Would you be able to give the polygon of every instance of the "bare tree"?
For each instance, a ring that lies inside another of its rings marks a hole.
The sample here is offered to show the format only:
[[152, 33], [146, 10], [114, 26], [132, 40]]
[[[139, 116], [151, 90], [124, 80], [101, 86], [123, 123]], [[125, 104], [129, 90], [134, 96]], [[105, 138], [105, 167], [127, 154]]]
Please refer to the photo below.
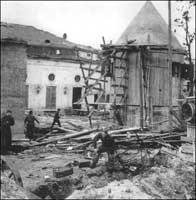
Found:
[[[181, 4], [179, 8], [176, 9], [180, 12], [180, 16], [174, 20], [177, 26], [178, 27], [183, 29], [185, 33], [185, 39], [183, 43], [186, 49], [186, 60], [190, 63], [188, 64], [193, 65], [192, 59], [191, 48], [193, 43], [195, 39], [195, 28], [194, 31], [191, 31], [190, 28], [190, 23], [191, 17], [190, 10], [195, 8], [196, 3], [195, 0], [184, 1], [180, 0], [177, 1]], [[175, 33], [178, 30], [174, 30]], [[184, 3], [186, 4], [183, 4]]]

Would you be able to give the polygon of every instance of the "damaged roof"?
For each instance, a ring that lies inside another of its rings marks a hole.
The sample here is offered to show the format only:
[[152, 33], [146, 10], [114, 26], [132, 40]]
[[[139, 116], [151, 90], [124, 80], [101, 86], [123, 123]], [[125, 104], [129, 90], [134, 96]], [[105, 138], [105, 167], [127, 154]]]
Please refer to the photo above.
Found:
[[41, 30], [36, 28], [32, 26], [17, 24], [8, 23], [4, 22], [1, 22], [1, 40], [10, 39], [14, 39], [19, 41], [23, 41], [27, 42], [28, 45], [32, 45], [49, 46], [65, 48], [79, 48], [88, 51], [94, 51], [95, 49], [89, 46], [82, 45], [71, 42], [55, 35], [46, 31]]
[[[146, 2], [142, 8], [132, 21], [130, 23], [121, 36], [117, 42], [117, 44], [125, 44], [129, 41], [133, 40], [137, 40], [132, 44], [139, 45], [167, 45], [168, 43], [168, 26], [164, 19], [163, 18], [157, 10], [151, 1], [146, 1]], [[184, 50], [183, 48], [175, 36], [172, 33], [172, 47], [175, 49]]]

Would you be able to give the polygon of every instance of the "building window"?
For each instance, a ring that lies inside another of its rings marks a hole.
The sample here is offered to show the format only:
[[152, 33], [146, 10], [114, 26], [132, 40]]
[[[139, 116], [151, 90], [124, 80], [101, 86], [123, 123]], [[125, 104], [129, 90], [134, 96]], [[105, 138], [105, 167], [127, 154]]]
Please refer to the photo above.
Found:
[[49, 74], [48, 78], [50, 81], [54, 81], [55, 77], [56, 76], [52, 73], [50, 74]]
[[75, 82], [80, 82], [80, 78], [81, 79], [80, 75], [76, 75], [75, 78]]
[[87, 53], [87, 56], [90, 57], [91, 57], [91, 53]]
[[172, 63], [172, 77], [179, 77], [179, 70], [180, 72], [179, 68], [180, 70], [180, 65], [177, 63]]
[[46, 43], [50, 43], [50, 40], [46, 39], [45, 42]]
[[57, 49], [56, 52], [57, 55], [60, 55], [61, 53], [59, 49]]

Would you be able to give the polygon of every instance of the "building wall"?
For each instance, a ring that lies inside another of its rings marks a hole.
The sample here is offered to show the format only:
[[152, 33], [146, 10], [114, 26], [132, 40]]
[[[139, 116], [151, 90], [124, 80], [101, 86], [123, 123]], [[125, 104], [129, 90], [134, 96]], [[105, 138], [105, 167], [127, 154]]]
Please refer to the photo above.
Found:
[[22, 121], [23, 121], [24, 117], [25, 103], [25, 91], [26, 69], [26, 48], [23, 44], [19, 44], [6, 42], [6, 43], [2, 42], [1, 45], [1, 114], [2, 114], [8, 109], [12, 110], [13, 114], [14, 117], [16, 121], [13, 132], [19, 132], [23, 130], [22, 124], [17, 122]]
[[[160, 109], [161, 119], [165, 120], [166, 116], [164, 115], [168, 113], [168, 97], [169, 93], [168, 76], [168, 60], [166, 51], [155, 50], [151, 50], [147, 55], [148, 56], [145, 62], [146, 69], [142, 71], [143, 97], [143, 112], [144, 126], [146, 121], [149, 124], [150, 116], [153, 116], [151, 120], [155, 122], [158, 120], [161, 120], [156, 117], [155, 109]], [[140, 76], [141, 56], [141, 52], [132, 51], [132, 52], [128, 54], [129, 80], [128, 81], [128, 99], [127, 106], [128, 104], [127, 113], [127, 125], [132, 127], [136, 127], [140, 126]], [[171, 87], [173, 91], [172, 98], [173, 106], [178, 106], [177, 98], [179, 98], [181, 89], [180, 86], [181, 80], [179, 74], [175, 74], [172, 79], [173, 83]], [[173, 55], [173, 62], [180, 63], [184, 63], [184, 55], [175, 53]], [[115, 59], [115, 65], [120, 67], [125, 68], [126, 62], [123, 60]], [[114, 73], [116, 77], [120, 75], [120, 70]], [[123, 93], [122, 89], [117, 92]], [[151, 104], [153, 110], [151, 112]], [[146, 81], [144, 83], [144, 76]]]
[[[153, 51], [148, 54], [148, 59], [146, 63], [146, 70], [141, 72], [143, 72], [142, 77], [146, 77], [146, 82], [143, 80], [143, 115], [144, 125], [149, 123], [149, 119], [153, 123], [163, 121], [167, 118], [168, 108], [169, 85], [168, 84], [168, 65], [167, 52], [162, 51]], [[131, 53], [129, 56], [129, 93], [128, 106], [129, 104], [127, 120], [129, 125], [134, 126], [140, 126], [140, 72], [139, 67], [140, 69], [141, 61], [140, 52], [136, 53]], [[180, 94], [180, 82], [181, 80], [179, 76], [174, 75], [172, 78], [172, 101], [173, 106], [178, 106], [177, 100]], [[184, 56], [180, 54], [173, 54], [173, 62], [183, 63], [184, 59]], [[160, 110], [159, 114], [159, 118], [156, 117], [156, 112], [154, 111], [158, 108]], [[153, 111], [150, 111], [151, 103]], [[152, 119], [149, 117], [152, 116]]]
[[[167, 56], [166, 52], [154, 52], [149, 55], [150, 57], [149, 61], [147, 63], [147, 69], [145, 75], [147, 77], [147, 81], [144, 88], [143, 89], [145, 92], [145, 87], [147, 88], [147, 95], [151, 96], [153, 99], [153, 105], [156, 106], [168, 106], [168, 94], [169, 90], [168, 79], [168, 67]], [[129, 64], [129, 105], [138, 105], [140, 104], [139, 85], [139, 67], [141, 64], [140, 55], [136, 53], [132, 53], [129, 56], [130, 61]], [[177, 101], [175, 100], [179, 98], [179, 92], [180, 78], [175, 76], [173, 76], [173, 86], [172, 84], [173, 92], [173, 105], [177, 105]], [[178, 54], [173, 54], [173, 62], [176, 62], [183, 63], [184, 58], [183, 57], [185, 56]], [[144, 71], [143, 74], [144, 76]]]
[[[66, 61], [55, 61], [39, 59], [28, 59], [27, 64], [27, 78], [26, 83], [29, 87], [28, 96], [28, 107], [35, 110], [46, 109], [46, 86], [56, 86], [56, 108], [65, 108], [72, 107], [72, 103], [73, 87], [81, 87], [85, 84], [83, 78], [79, 63], [75, 63]], [[54, 81], [49, 81], [48, 76], [52, 73], [56, 76]], [[89, 103], [94, 103], [94, 95], [88, 97]], [[76, 74], [81, 77], [80, 82], [76, 82], [75, 79]], [[38, 86], [41, 88], [39, 94], [36, 93], [36, 89]], [[97, 77], [100, 75], [96, 72], [93, 77]], [[89, 64], [84, 64], [84, 67], [89, 67]], [[66, 88], [66, 94], [64, 94], [64, 88]], [[84, 93], [84, 87], [81, 92]], [[96, 66], [92, 65], [92, 68]], [[87, 75], [87, 71], [85, 74]]]

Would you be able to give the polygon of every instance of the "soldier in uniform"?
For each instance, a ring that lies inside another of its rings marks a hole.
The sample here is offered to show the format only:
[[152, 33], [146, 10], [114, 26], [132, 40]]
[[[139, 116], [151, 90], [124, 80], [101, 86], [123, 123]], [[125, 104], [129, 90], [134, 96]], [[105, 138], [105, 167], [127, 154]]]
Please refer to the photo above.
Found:
[[24, 121], [26, 129], [26, 137], [30, 139], [30, 141], [33, 139], [34, 135], [35, 122], [35, 120], [38, 124], [39, 122], [35, 117], [33, 114], [33, 111], [29, 111], [29, 113], [25, 119]]
[[101, 154], [105, 152], [108, 154], [108, 158], [110, 163], [113, 161], [115, 149], [115, 143], [114, 138], [113, 138], [109, 135], [107, 131], [103, 131], [105, 132], [101, 132], [96, 135], [93, 140], [95, 150], [97, 147], [97, 141], [100, 140], [102, 141], [102, 145], [98, 147], [97, 152], [96, 150], [96, 155], [93, 159], [92, 163], [91, 164], [91, 168], [97, 167], [96, 166], [96, 165], [99, 159]]

